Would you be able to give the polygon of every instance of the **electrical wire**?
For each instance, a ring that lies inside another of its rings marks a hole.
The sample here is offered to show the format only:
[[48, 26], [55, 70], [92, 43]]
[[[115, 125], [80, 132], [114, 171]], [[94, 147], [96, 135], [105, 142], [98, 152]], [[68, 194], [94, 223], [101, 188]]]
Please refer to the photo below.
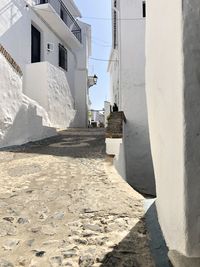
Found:
[[[109, 18], [95, 17], [82, 17], [80, 18], [87, 19], [100, 20], [111, 21], [115, 19], [113, 18]], [[144, 18], [116, 18], [116, 20], [121, 21], [131, 21], [144, 20]]]
[[[92, 37], [92, 41], [93, 43], [98, 45], [102, 47], [112, 47], [112, 45], [110, 43], [97, 38]], [[45, 12], [54, 13], [52, 14], [57, 14], [57, 12], [46, 10], [42, 10]], [[104, 43], [102, 44], [101, 44], [95, 41], [98, 41]], [[23, 1], [28, 5], [28, 2], [27, 4], [26, 0]], [[86, 36], [88, 36], [86, 34], [82, 33], [83, 34]]]
[[111, 45], [103, 45], [99, 43], [94, 41], [93, 39], [92, 41], [93, 45], [95, 45], [105, 48], [109, 48], [109, 49], [113, 46]]
[[100, 61], [105, 62], [118, 62], [118, 60], [115, 60], [103, 59], [90, 57], [90, 60]]
[[[119, 60], [115, 60], [103, 59], [90, 57], [90, 60], [105, 62], [109, 62], [114, 61], [112, 62], [116, 62]], [[105, 47], [112, 47], [112, 45], [105, 45], [100, 44], [96, 43], [97, 44], [100, 46]], [[100, 39], [96, 38], [96, 40], [100, 40], [98, 41], [102, 42], [106, 44], [106, 43], [108, 44], [108, 42], [106, 42]], [[46, 12], [50, 12], [56, 14], [58, 13], [56, 12], [44, 10]], [[28, 5], [27, 1], [25, 0], [23, 1]], [[91, 41], [95, 43], [94, 40], [94, 38], [92, 38], [93, 40]], [[98, 19], [104, 19], [102, 18], [95, 18]], [[92, 16], [91, 18], [93, 18]]]
[[[79, 19], [88, 19], [101, 20], [110, 21], [114, 20], [114, 18], [110, 18], [98, 17], [84, 17], [84, 16]], [[121, 21], [134, 21], [141, 20], [145, 20], [145, 18], [141, 17], [143, 18], [139, 17], [141, 18], [116, 18], [116, 20]], [[42, 10], [43, 12], [47, 12], [51, 13], [58, 14], [55, 10], [55, 13], [54, 11], [46, 10]], [[29, 5], [26, 1], [26, 0], [23, 1], [28, 5]], [[72, 16], [74, 17], [73, 14]]]

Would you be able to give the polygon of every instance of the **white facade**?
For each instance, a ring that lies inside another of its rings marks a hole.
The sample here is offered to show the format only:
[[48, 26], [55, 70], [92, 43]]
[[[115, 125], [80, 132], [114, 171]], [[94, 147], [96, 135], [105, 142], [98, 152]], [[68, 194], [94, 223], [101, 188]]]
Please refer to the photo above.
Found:
[[28, 142], [51, 136], [56, 135], [56, 131], [51, 125], [47, 113], [39, 104], [25, 96], [22, 92], [22, 78], [14, 71], [12, 67], [0, 52], [0, 147], [23, 144]]
[[105, 121], [105, 115], [103, 110], [94, 110], [92, 109], [89, 111], [90, 115], [90, 125], [93, 122], [95, 122], [97, 125], [98, 126], [104, 125]]
[[[46, 110], [51, 126], [56, 128], [77, 127], [86, 127], [88, 112], [87, 106], [88, 92], [88, 61], [91, 51], [91, 29], [90, 25], [75, 20], [82, 15], [72, 0], [63, 0], [61, 5], [59, 1], [54, 1], [50, 0], [43, 5], [41, 0], [27, 1], [21, 0], [17, 1], [13, 0], [0, 0], [0, 7], [1, 12], [0, 21], [0, 43], [8, 52], [20, 67], [23, 73], [22, 82], [23, 94], [35, 101]], [[32, 42], [32, 26], [40, 33], [40, 58], [37, 62], [33, 61]], [[67, 53], [67, 68], [64, 69], [60, 67], [59, 56], [59, 46], [61, 45]], [[61, 19], [61, 11], [64, 5], [64, 11], [63, 19]], [[73, 19], [69, 16], [67, 21], [65, 17], [69, 14], [70, 11]]]
[[[200, 207], [199, 203], [200, 195], [200, 170], [199, 166], [200, 150], [199, 126], [200, 104], [200, 81], [199, 76], [200, 56], [200, 35], [199, 0], [187, 0], [169, 1], [161, 0], [159, 1], [148, 1], [147, 10], [147, 33], [146, 56], [147, 63], [146, 72], [147, 88], [146, 86], [149, 119], [150, 135], [153, 159], [156, 179], [157, 195], [157, 206], [159, 221], [169, 249], [180, 253], [188, 257], [200, 257]], [[176, 266], [199, 266], [199, 260], [187, 261], [182, 257], [178, 257], [173, 262], [180, 262]]]
[[[76, 112], [74, 109], [74, 101], [70, 89], [66, 75], [66, 72], [59, 70], [51, 64], [47, 62], [41, 62], [27, 65], [24, 74], [24, 88], [23, 90], [24, 94], [28, 96], [38, 102], [46, 111], [51, 122], [52, 127], [65, 129], [69, 127], [73, 122]], [[43, 79], [39, 79], [42, 75]], [[43, 90], [40, 89], [43, 88]]]
[[[124, 125], [123, 141], [121, 151], [121, 155], [119, 152], [119, 159], [127, 163], [122, 165], [126, 169], [119, 172], [124, 174], [124, 178], [128, 181], [128, 183], [141, 192], [154, 195], [155, 191], [154, 174], [151, 156], [148, 127], [145, 88], [145, 20], [143, 6], [144, 1], [140, 0], [113, 0], [113, 8], [112, 12], [113, 16], [113, 47], [110, 58], [109, 69], [111, 80], [110, 90], [111, 100], [111, 104], [115, 103], [119, 106], [119, 110], [124, 111], [127, 121]], [[121, 165], [119, 162], [117, 165]]]

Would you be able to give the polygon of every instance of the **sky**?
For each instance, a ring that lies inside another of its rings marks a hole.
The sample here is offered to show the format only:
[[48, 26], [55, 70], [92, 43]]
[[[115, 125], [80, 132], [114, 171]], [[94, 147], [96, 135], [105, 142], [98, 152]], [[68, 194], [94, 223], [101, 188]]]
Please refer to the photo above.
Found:
[[[74, 0], [77, 6], [81, 12], [83, 18], [81, 20], [91, 25], [92, 27], [92, 58], [107, 60], [109, 59], [111, 49], [112, 39], [111, 20], [111, 0]], [[89, 75], [94, 75], [95, 73], [98, 77], [98, 81], [97, 85], [90, 88], [90, 97], [92, 104], [92, 109], [101, 110], [104, 106], [104, 101], [109, 99], [109, 75], [107, 72], [108, 61], [99, 61], [90, 59], [89, 64]], [[97, 19], [99, 18], [110, 18], [110, 19]]]

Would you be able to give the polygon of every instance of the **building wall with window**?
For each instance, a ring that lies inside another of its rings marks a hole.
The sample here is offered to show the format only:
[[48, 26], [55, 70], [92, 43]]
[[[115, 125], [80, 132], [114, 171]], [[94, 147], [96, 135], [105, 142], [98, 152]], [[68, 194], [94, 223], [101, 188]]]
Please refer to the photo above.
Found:
[[118, 54], [119, 54], [117, 49], [113, 49], [111, 54], [110, 57], [109, 71], [110, 73], [110, 102], [112, 106], [115, 102], [118, 106], [119, 108], [120, 104], [120, 98], [119, 81], [119, 58]]
[[[87, 107], [86, 103], [87, 85], [87, 73], [88, 47], [90, 44], [90, 27], [80, 23], [81, 26], [86, 34], [83, 35], [82, 43], [78, 48], [73, 46], [66, 38], [62, 40], [57, 32], [51, 28], [44, 18], [37, 14], [34, 9], [34, 3], [38, 3], [38, 0], [32, 1], [27, 1], [28, 6], [24, 0], [14, 1], [2, 0], [0, 3], [0, 8], [2, 11], [0, 18], [0, 43], [4, 46], [21, 68], [24, 74], [23, 78], [27, 81], [23, 85], [24, 92], [29, 96], [34, 95], [29, 91], [34, 90], [33, 86], [29, 86], [28, 78], [32, 77], [30, 73], [26, 79], [25, 75], [31, 70], [36, 68], [30, 68], [29, 64], [34, 65], [31, 56], [31, 30], [32, 24], [40, 33], [41, 44], [40, 61], [43, 62], [47, 62], [52, 65], [59, 76], [62, 71], [64, 74], [60, 76], [67, 77], [61, 81], [57, 81], [57, 86], [63, 90], [63, 83], [67, 80], [66, 89], [65, 95], [71, 95], [73, 99], [70, 105], [77, 111], [74, 119], [68, 125], [68, 126], [73, 125], [73, 127], [85, 127], [87, 124]], [[76, 16], [80, 16], [80, 13], [72, 0], [65, 1], [63, 1], [71, 12]], [[64, 53], [62, 53], [62, 59], [59, 63], [59, 48], [61, 45], [66, 52], [66, 60], [63, 59]], [[33, 76], [41, 80], [43, 79], [39, 72], [37, 77], [35, 72]], [[59, 107], [63, 110], [63, 114], [66, 114], [66, 107], [62, 105]], [[38, 95], [34, 100], [39, 101], [41, 95]], [[35, 88], [36, 91], [42, 90], [42, 88]], [[81, 101], [78, 93], [79, 91], [81, 96]], [[60, 127], [66, 126], [66, 124], [62, 124]], [[60, 17], [61, 24], [64, 24]], [[78, 79], [79, 83], [74, 80]], [[80, 72], [80, 68], [84, 73]], [[65, 117], [63, 117], [63, 121], [65, 121]], [[75, 38], [71, 32], [70, 34]]]
[[[123, 154], [118, 156], [119, 160], [127, 162], [123, 166], [127, 169], [118, 171], [124, 175], [129, 184], [144, 193], [155, 195], [155, 184], [149, 137], [147, 113], [145, 87], [145, 8], [142, 0], [115, 0], [113, 3], [113, 13], [116, 9], [116, 23], [113, 23], [113, 32], [118, 31], [113, 36], [113, 50], [118, 54], [118, 58], [111, 57], [109, 68], [111, 79], [111, 102], [115, 101], [116, 89], [116, 83], [119, 83], [119, 97], [118, 101], [120, 110], [124, 111], [127, 121], [124, 125], [122, 148]], [[116, 61], [118, 61], [118, 71], [115, 70]], [[116, 76], [117, 72], [119, 73], [117, 79]], [[120, 164], [116, 164], [116, 166], [122, 166]]]
[[[26, 7], [25, 1], [14, 1], [2, 0], [0, 4], [1, 8], [2, 8], [0, 32], [0, 42], [8, 51], [20, 66], [23, 72], [26, 65], [31, 63], [31, 25], [33, 25], [36, 29], [40, 31], [41, 35], [41, 61], [47, 61], [53, 65], [58, 66], [58, 49], [59, 43], [64, 44], [56, 35], [38, 15], [33, 11], [32, 6]], [[47, 43], [51, 43], [54, 44], [54, 52], [48, 52], [47, 47]]]

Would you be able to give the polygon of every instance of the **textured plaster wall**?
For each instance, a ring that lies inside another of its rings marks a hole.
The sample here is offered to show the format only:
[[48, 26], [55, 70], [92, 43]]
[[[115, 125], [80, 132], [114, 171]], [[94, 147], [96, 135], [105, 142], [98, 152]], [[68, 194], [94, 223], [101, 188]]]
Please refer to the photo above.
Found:
[[[199, 68], [193, 64], [194, 61], [199, 64], [199, 47], [199, 41], [196, 43], [199, 32], [195, 31], [187, 25], [187, 33], [193, 35], [193, 39], [187, 38], [187, 48], [184, 52], [186, 57], [183, 59], [183, 32], [182, 1], [151, 0], [147, 2], [146, 39], [146, 87], [150, 133], [151, 144], [156, 181], [157, 197], [157, 206], [159, 221], [168, 246], [170, 250], [176, 250], [184, 254], [189, 254], [188, 243], [191, 237], [191, 232], [194, 233], [192, 245], [199, 240], [198, 220], [199, 204], [199, 165], [198, 161], [199, 155], [198, 131], [193, 131], [199, 124], [198, 120], [199, 108], [199, 81], [198, 76]], [[193, 134], [187, 136], [193, 139], [194, 143], [190, 142], [191, 147], [185, 147], [185, 128], [191, 119], [189, 132]], [[186, 183], [186, 166], [193, 169], [188, 177], [188, 181]], [[186, 126], [184, 119], [185, 111], [192, 116], [186, 120]], [[187, 230], [187, 219], [192, 220], [191, 228]], [[187, 67], [187, 77], [184, 78], [184, 60]], [[184, 153], [190, 154], [185, 166]], [[184, 97], [188, 105], [184, 109]], [[192, 186], [193, 194], [191, 190], [190, 200], [188, 194]], [[189, 57], [194, 50], [193, 59]], [[196, 20], [198, 15], [195, 6]], [[195, 14], [191, 14], [190, 19], [192, 18]], [[192, 113], [196, 109], [197, 113]], [[187, 1], [191, 3], [195, 1]], [[184, 79], [186, 83], [184, 86]], [[193, 153], [195, 150], [197, 154]]]
[[27, 65], [24, 76], [24, 81], [23, 90], [27, 96], [36, 101], [45, 109], [49, 117], [52, 127], [61, 128], [68, 128], [73, 121], [75, 116], [74, 103], [68, 83], [66, 75], [66, 72], [59, 68], [58, 68], [47, 62], [41, 62], [43, 63], [38, 63]]
[[31, 141], [40, 139], [51, 136], [56, 134], [55, 129], [51, 128], [48, 116], [44, 109], [35, 102], [26, 97], [22, 92], [22, 80], [20, 76], [15, 71], [2, 54], [0, 54], [0, 147], [22, 144]]
[[48, 98], [48, 107], [47, 112], [49, 116], [51, 122], [54, 127], [65, 128], [69, 127], [72, 122], [73, 122], [76, 112], [74, 108], [74, 103], [68, 83], [65, 72], [63, 70], [59, 70], [51, 64], [47, 64], [47, 76], [48, 92], [47, 96]]
[[[150, 146], [148, 124], [145, 88], [145, 19], [142, 18], [142, 0], [130, 1], [132, 0], [121, 0], [119, 10], [120, 18], [119, 37], [119, 47], [120, 55], [119, 53], [120, 87], [120, 104], [121, 110], [123, 110], [127, 119], [127, 122], [124, 126], [124, 150], [126, 161], [126, 179], [128, 183], [140, 191], [147, 194], [155, 195], [155, 187], [154, 174]], [[137, 20], [123, 20], [123, 18], [134, 18]]]

